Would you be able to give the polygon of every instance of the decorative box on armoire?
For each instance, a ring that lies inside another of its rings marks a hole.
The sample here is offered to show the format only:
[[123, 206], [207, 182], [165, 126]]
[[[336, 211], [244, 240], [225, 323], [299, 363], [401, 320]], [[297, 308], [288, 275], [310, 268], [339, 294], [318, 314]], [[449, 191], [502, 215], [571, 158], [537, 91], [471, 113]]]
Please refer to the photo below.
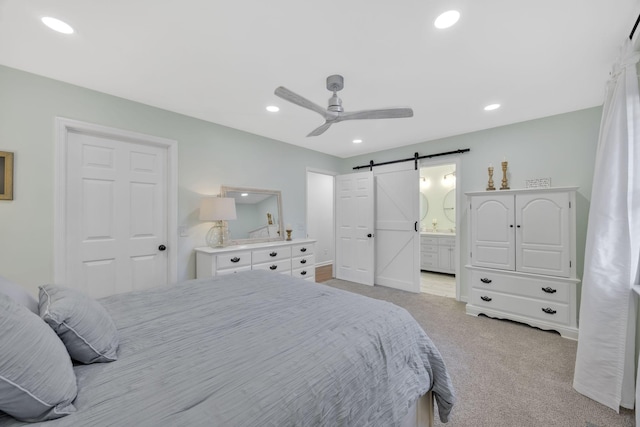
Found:
[[467, 314], [474, 315], [483, 314], [493, 317], [513, 320], [546, 330], [556, 330], [564, 337], [574, 339], [578, 338], [576, 285], [581, 282], [576, 276], [576, 187], [488, 191], [467, 193], [469, 210], [469, 251], [468, 278], [469, 302], [466, 307]]

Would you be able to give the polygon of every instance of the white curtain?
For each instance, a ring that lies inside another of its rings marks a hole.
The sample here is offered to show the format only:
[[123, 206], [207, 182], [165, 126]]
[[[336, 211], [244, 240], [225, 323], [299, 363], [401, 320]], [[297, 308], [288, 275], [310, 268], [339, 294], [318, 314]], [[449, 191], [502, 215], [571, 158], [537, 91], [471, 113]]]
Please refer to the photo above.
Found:
[[634, 408], [636, 315], [636, 298], [631, 287], [638, 284], [638, 267], [640, 259], [640, 103], [636, 64], [640, 57], [632, 42], [627, 40], [613, 69], [607, 88], [596, 158], [586, 243], [580, 314], [578, 346], [573, 386], [579, 392], [617, 411], [621, 407]]

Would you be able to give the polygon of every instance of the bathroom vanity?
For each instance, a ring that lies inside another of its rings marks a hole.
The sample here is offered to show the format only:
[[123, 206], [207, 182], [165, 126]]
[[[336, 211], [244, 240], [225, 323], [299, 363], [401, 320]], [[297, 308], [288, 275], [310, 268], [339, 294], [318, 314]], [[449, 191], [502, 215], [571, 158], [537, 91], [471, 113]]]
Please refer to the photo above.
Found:
[[455, 274], [456, 267], [455, 246], [455, 233], [451, 232], [420, 232], [420, 266], [421, 270], [438, 272], [440, 273]]

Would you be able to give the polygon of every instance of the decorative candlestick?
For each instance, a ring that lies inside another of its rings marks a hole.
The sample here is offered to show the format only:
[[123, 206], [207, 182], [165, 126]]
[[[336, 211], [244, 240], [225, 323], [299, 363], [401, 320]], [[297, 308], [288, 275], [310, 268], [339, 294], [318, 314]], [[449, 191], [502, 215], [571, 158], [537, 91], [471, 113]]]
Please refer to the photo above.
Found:
[[287, 224], [285, 227], [286, 235], [287, 236], [286, 239], [287, 241], [291, 241], [292, 240], [291, 236], [292, 230], [292, 226]]
[[511, 188], [508, 185], [507, 174], [507, 170], [508, 162], [504, 161], [501, 163], [502, 167], [503, 176], [500, 190], [507, 190]]
[[493, 173], [494, 169], [492, 165], [490, 163], [490, 166], [488, 168], [488, 174], [489, 176], [488, 185], [486, 189], [487, 191], [495, 190], [493, 178]]

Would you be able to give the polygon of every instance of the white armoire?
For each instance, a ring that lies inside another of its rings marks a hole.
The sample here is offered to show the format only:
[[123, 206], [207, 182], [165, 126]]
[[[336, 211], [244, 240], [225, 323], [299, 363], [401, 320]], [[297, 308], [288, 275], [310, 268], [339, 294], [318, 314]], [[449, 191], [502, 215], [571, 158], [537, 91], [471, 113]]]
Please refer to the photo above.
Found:
[[574, 339], [578, 337], [576, 285], [580, 282], [576, 276], [575, 187], [489, 191], [467, 193], [470, 223], [468, 277], [469, 301], [466, 307], [467, 314], [473, 315], [484, 314], [491, 317], [509, 319], [547, 330], [556, 330], [564, 337]]

